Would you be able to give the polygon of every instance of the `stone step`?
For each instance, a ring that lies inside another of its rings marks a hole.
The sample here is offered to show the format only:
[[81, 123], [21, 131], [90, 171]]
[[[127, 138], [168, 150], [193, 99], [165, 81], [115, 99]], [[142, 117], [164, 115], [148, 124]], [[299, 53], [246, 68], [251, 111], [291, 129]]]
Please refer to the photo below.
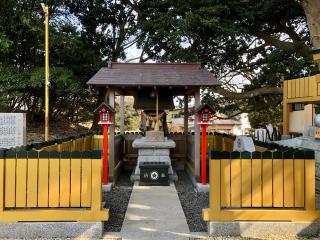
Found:
[[103, 237], [103, 240], [154, 240], [152, 239], [159, 240], [184, 240], [203, 239], [207, 239], [208, 237], [207, 233], [202, 232], [200, 233], [185, 233], [165, 232], [108, 232], [110, 233], [106, 233]]

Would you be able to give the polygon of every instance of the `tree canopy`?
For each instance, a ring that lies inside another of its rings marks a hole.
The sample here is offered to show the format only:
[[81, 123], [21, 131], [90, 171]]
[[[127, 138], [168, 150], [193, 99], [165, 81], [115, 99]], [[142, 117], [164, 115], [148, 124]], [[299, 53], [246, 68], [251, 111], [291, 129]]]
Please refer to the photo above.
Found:
[[[92, 109], [104, 99], [105, 89], [89, 89], [85, 83], [100, 67], [106, 65], [108, 61], [127, 61], [127, 49], [134, 45], [142, 53], [135, 57], [140, 61], [200, 62], [202, 66], [207, 67], [224, 84], [214, 89], [203, 89], [203, 97], [219, 110], [231, 116], [244, 112], [257, 112], [280, 105], [282, 98], [282, 79], [294, 78], [302, 74], [312, 74], [318, 70], [307, 52], [313, 47], [320, 48], [319, 5], [313, 0], [271, 0], [267, 1], [249, 0], [201, 0], [197, 1], [189, 0], [90, 0], [86, 1], [76, 0], [69, 1], [55, 0], [47, 0], [50, 10], [50, 107], [51, 119], [62, 117], [75, 121], [85, 120], [92, 118]], [[25, 110], [30, 118], [41, 120], [44, 106], [44, 39], [43, 14], [39, 0], [27, 1], [8, 0], [0, 2], [0, 108], [12, 111]]]

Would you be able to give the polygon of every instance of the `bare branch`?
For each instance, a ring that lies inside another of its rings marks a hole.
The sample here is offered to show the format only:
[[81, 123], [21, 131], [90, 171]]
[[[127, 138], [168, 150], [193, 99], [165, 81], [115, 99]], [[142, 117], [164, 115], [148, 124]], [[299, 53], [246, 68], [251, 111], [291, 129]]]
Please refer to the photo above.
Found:
[[260, 111], [265, 109], [271, 106], [275, 107], [275, 106], [279, 105], [282, 101], [282, 97], [276, 97], [271, 100], [265, 103], [258, 104], [248, 104], [247, 106], [243, 107], [238, 110], [234, 111], [233, 113], [228, 115], [229, 116], [225, 118], [221, 117], [218, 117], [218, 119], [230, 119], [240, 114], [244, 113], [248, 113], [254, 111]]
[[136, 13], [140, 14], [141, 12], [141, 11], [137, 3], [133, 2], [132, 2], [129, 0], [121, 0], [121, 3], [127, 5], [133, 9]]
[[253, 98], [254, 97], [266, 95], [281, 95], [283, 94], [283, 90], [282, 88], [274, 87], [264, 87], [250, 91], [241, 93], [233, 92], [229, 91], [219, 86], [213, 88], [215, 93], [217, 93], [223, 96], [228, 99], [238, 100], [243, 99]]
[[[274, 46], [285, 49], [290, 49], [294, 48], [297, 41], [290, 42], [282, 41], [279, 39], [271, 35], [257, 29], [251, 28], [249, 28], [249, 32], [254, 35], [261, 39], [263, 39], [267, 45]], [[306, 45], [304, 44], [298, 51], [300, 55], [305, 56], [307, 51], [311, 49]]]

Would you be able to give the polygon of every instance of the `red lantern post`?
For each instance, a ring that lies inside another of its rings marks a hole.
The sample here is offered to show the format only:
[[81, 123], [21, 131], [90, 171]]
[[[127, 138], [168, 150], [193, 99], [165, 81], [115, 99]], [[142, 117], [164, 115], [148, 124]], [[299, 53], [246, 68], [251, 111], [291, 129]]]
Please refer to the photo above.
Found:
[[98, 124], [103, 126], [103, 150], [102, 154], [103, 162], [103, 172], [102, 183], [105, 185], [109, 184], [108, 183], [108, 129], [111, 124], [113, 124], [112, 119], [112, 115], [110, 114], [115, 112], [115, 111], [111, 106], [105, 103], [102, 103], [95, 111], [95, 113], [99, 113], [99, 116], [100, 120]]
[[105, 186], [108, 182], [108, 125], [103, 125], [103, 137], [104, 135], [103, 142], [103, 177], [102, 182]]
[[206, 144], [206, 130], [208, 125], [203, 124], [202, 126], [201, 124], [202, 130], [202, 151], [201, 168], [201, 182], [204, 186], [206, 183], [206, 151], [207, 153]]
[[207, 149], [206, 132], [207, 128], [210, 123], [211, 115], [213, 115], [215, 112], [211, 106], [207, 104], [204, 104], [200, 106], [197, 111], [198, 115], [198, 124], [201, 126], [202, 130], [202, 139], [201, 154], [202, 152], [201, 159], [201, 181], [202, 185], [206, 185], [206, 170], [207, 168], [206, 163]]

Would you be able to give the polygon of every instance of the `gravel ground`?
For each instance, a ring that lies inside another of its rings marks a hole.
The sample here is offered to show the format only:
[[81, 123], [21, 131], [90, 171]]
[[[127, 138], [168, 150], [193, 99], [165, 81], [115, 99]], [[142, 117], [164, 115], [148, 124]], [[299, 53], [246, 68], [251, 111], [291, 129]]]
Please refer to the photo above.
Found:
[[122, 171], [121, 175], [119, 177], [117, 182], [112, 191], [104, 194], [103, 199], [106, 203], [106, 208], [109, 208], [109, 215], [110, 213], [109, 221], [105, 222], [104, 230], [108, 232], [120, 232], [123, 222], [129, 201], [132, 192], [133, 184], [130, 179], [131, 172], [126, 172]]
[[201, 193], [195, 192], [194, 188], [191, 181], [185, 171], [178, 171], [178, 180], [175, 184], [180, 200], [183, 209], [186, 217], [190, 232], [207, 232], [207, 224], [202, 219], [202, 208], [209, 208], [209, 193]]
[[303, 240], [307, 239], [310, 240], [319, 240], [319, 238], [308, 238], [290, 237], [267, 237], [267, 236], [264, 238], [253, 238], [235, 237], [221, 237], [211, 238], [207, 238], [207, 240]]

